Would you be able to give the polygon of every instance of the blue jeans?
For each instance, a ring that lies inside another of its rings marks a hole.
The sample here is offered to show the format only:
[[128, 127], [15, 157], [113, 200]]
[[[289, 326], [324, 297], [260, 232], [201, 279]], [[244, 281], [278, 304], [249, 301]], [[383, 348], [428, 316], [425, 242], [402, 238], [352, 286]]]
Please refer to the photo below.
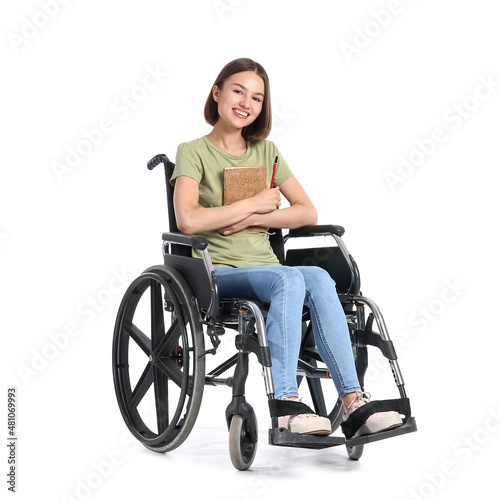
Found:
[[267, 319], [266, 329], [272, 362], [272, 372], [276, 399], [298, 396], [298, 389], [296, 377], [297, 364], [302, 334], [302, 313], [304, 304], [310, 309], [313, 332], [317, 348], [331, 375], [339, 396], [360, 390], [355, 367], [346, 319], [336, 292], [335, 283], [327, 272], [320, 268], [311, 266], [298, 267], [276, 266], [251, 266], [236, 268], [215, 268], [221, 298], [242, 298], [270, 303]]

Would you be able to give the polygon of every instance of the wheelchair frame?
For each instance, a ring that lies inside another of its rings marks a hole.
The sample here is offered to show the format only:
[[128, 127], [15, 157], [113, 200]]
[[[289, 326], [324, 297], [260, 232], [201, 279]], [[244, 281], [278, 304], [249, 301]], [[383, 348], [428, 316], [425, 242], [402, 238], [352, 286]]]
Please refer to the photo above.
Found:
[[[171, 451], [181, 445], [193, 428], [200, 408], [204, 385], [225, 385], [232, 388], [232, 399], [225, 412], [229, 433], [229, 451], [233, 466], [240, 470], [247, 470], [254, 460], [257, 447], [257, 420], [254, 410], [245, 398], [245, 385], [249, 369], [249, 354], [255, 354], [262, 368], [271, 417], [268, 444], [319, 449], [346, 444], [349, 459], [358, 460], [363, 452], [364, 444], [416, 431], [416, 422], [412, 415], [396, 353], [380, 310], [374, 302], [361, 294], [359, 271], [342, 238], [345, 230], [340, 226], [309, 226], [292, 230], [284, 237], [279, 229], [271, 242], [281, 263], [323, 265], [340, 283], [342, 291], [338, 294], [348, 322], [360, 386], [364, 391], [364, 378], [368, 365], [367, 345], [377, 347], [388, 360], [400, 395], [400, 399], [378, 402], [381, 409], [397, 411], [404, 415], [403, 425], [395, 429], [351, 439], [333, 436], [299, 435], [279, 427], [271, 368], [271, 359], [265, 329], [265, 305], [244, 299], [220, 300], [214, 269], [207, 248], [207, 240], [200, 236], [183, 234], [178, 231], [173, 208], [173, 188], [169, 182], [174, 166], [165, 155], [157, 155], [147, 164], [150, 170], [162, 162], [165, 168], [170, 232], [162, 233], [164, 265], [149, 267], [129, 286], [120, 304], [113, 337], [113, 378], [119, 407], [125, 422], [132, 434], [149, 449], [159, 452]], [[328, 370], [317, 365], [321, 360], [315, 346], [308, 314], [306, 309], [303, 314], [303, 337], [297, 372], [299, 381], [306, 379], [316, 413], [330, 418], [334, 432], [340, 426], [342, 417], [342, 405], [340, 399], [328, 413], [321, 385], [321, 378], [329, 378]], [[285, 260], [284, 245], [289, 239], [326, 235], [333, 237], [337, 246], [320, 250], [328, 254], [320, 258], [311, 257], [310, 248], [289, 251]], [[205, 374], [205, 357], [216, 352], [226, 328], [236, 330], [235, 344], [237, 353], [209, 373]], [[142, 299], [148, 292], [151, 335], [147, 336], [136, 322]], [[149, 358], [146, 365], [135, 382], [130, 365], [134, 362], [133, 348]], [[139, 407], [148, 394], [154, 402], [156, 422], [146, 423]], [[213, 348], [205, 350], [204, 328]], [[201, 259], [191, 257], [191, 248], [201, 252]], [[221, 377], [224, 373], [234, 367], [233, 376]], [[365, 319], [365, 305], [372, 311]], [[171, 316], [165, 325], [165, 314]], [[379, 331], [373, 331], [374, 320]]]

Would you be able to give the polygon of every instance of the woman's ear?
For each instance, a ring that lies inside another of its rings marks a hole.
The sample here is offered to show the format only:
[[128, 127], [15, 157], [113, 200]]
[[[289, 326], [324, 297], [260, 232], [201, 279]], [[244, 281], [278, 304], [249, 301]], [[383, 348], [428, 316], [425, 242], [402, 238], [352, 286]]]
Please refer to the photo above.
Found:
[[218, 102], [219, 97], [220, 93], [220, 90], [218, 86], [216, 85], [214, 85], [212, 91], [212, 95], [215, 102]]

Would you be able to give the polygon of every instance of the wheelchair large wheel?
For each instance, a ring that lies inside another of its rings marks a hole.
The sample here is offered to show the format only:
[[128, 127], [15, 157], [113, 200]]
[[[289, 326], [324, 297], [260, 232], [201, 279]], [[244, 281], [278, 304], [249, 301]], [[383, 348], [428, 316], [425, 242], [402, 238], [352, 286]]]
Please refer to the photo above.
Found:
[[179, 273], [166, 266], [156, 266], [148, 269], [135, 280], [126, 291], [120, 306], [115, 326], [113, 344], [113, 372], [115, 389], [119, 407], [126, 424], [133, 435], [149, 449], [159, 452], [171, 451], [180, 445], [187, 437], [192, 429], [199, 411], [204, 387], [205, 357], [198, 357], [204, 350], [203, 331], [191, 289]]

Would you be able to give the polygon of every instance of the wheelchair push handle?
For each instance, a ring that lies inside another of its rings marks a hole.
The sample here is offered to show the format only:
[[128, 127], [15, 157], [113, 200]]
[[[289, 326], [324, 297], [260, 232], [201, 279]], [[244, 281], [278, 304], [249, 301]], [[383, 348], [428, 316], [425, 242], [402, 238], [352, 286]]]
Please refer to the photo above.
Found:
[[148, 161], [147, 166], [148, 169], [151, 170], [155, 168], [158, 164], [163, 163], [170, 163], [170, 161], [166, 155], [164, 154], [157, 154], [157, 155], [152, 158], [152, 159]]

